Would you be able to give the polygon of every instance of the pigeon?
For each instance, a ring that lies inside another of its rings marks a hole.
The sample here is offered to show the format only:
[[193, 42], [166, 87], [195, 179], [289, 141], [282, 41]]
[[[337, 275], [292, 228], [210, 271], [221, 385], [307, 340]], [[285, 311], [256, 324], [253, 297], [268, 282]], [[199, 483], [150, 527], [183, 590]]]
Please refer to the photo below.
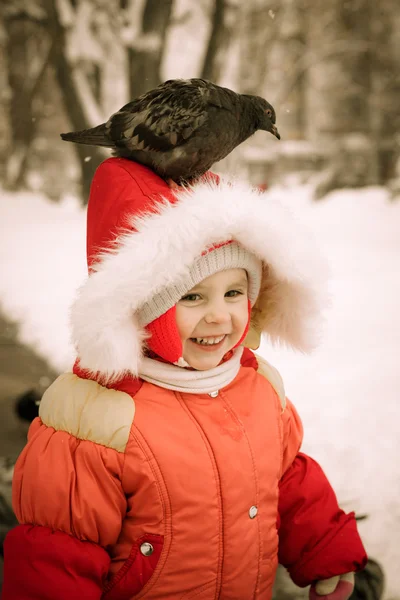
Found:
[[199, 178], [217, 162], [223, 159], [235, 148], [258, 130], [268, 131], [280, 140], [274, 107], [261, 97], [247, 94], [240, 94], [203, 79], [194, 78], [168, 80], [124, 106], [110, 117], [107, 122], [90, 129], [60, 134], [63, 140], [78, 143], [112, 148], [115, 156], [131, 159], [150, 168], [164, 179], [179, 184]]

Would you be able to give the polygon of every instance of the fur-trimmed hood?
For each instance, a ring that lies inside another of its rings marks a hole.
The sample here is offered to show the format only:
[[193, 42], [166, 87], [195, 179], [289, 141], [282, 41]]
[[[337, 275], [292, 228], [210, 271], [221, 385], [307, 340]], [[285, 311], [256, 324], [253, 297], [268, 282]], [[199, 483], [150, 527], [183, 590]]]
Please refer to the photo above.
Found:
[[254, 347], [254, 338], [265, 332], [273, 342], [280, 342], [304, 351], [312, 350], [319, 333], [321, 312], [325, 306], [321, 287], [326, 278], [326, 268], [310, 238], [286, 209], [275, 200], [242, 183], [217, 182], [213, 177], [176, 193], [174, 198], [164, 182], [144, 167], [123, 159], [110, 159], [100, 166], [93, 181], [88, 213], [88, 261], [92, 272], [81, 288], [71, 310], [72, 332], [81, 367], [106, 378], [117, 378], [127, 373], [138, 375], [146, 333], [139, 325], [136, 313], [143, 304], [166, 287], [184, 278], [193, 262], [207, 247], [234, 239], [263, 261], [263, 274], [260, 294], [252, 311], [249, 346]]

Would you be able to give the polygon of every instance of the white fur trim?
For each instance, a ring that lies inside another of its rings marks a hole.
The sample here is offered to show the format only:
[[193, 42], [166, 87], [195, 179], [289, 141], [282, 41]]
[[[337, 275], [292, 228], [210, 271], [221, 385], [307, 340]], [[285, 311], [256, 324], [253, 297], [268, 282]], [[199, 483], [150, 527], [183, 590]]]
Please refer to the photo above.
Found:
[[132, 217], [131, 224], [136, 231], [122, 234], [116, 248], [101, 255], [92, 274], [81, 289], [71, 311], [72, 332], [82, 367], [92, 372], [100, 372], [105, 378], [117, 378], [127, 372], [138, 375], [145, 332], [139, 327], [135, 314], [138, 308], [162, 290], [186, 277], [194, 260], [209, 246], [234, 239], [263, 261], [264, 267], [260, 294], [252, 313], [254, 327], [268, 334], [273, 341], [279, 341], [304, 351], [310, 350], [315, 344], [315, 336], [319, 328], [319, 317], [325, 301], [319, 290], [328, 273], [308, 232], [304, 232], [290, 213], [275, 200], [241, 183], [214, 182], [208, 181], [178, 193], [178, 200], [174, 205], [163, 199], [158, 205], [158, 214], [148, 214]]

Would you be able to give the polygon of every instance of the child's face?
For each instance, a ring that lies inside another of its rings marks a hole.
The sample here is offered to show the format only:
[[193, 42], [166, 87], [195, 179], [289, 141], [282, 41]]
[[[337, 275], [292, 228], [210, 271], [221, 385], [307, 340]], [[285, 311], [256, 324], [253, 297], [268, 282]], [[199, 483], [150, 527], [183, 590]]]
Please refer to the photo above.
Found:
[[206, 370], [216, 367], [221, 361], [224, 355], [238, 343], [243, 334], [248, 321], [248, 284], [246, 270], [237, 268], [219, 272], [206, 278], [188, 292], [176, 305], [176, 321], [183, 347], [183, 357], [190, 366], [198, 370]]

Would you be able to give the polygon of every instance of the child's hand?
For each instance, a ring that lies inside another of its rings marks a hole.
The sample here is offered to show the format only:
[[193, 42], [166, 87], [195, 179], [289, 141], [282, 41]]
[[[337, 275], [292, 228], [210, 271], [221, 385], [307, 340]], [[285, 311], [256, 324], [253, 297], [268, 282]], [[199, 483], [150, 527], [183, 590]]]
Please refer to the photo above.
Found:
[[335, 576], [328, 579], [318, 581], [314, 584], [311, 587], [309, 595], [310, 600], [348, 600], [352, 593], [354, 586], [354, 573], [350, 572], [339, 576]]

